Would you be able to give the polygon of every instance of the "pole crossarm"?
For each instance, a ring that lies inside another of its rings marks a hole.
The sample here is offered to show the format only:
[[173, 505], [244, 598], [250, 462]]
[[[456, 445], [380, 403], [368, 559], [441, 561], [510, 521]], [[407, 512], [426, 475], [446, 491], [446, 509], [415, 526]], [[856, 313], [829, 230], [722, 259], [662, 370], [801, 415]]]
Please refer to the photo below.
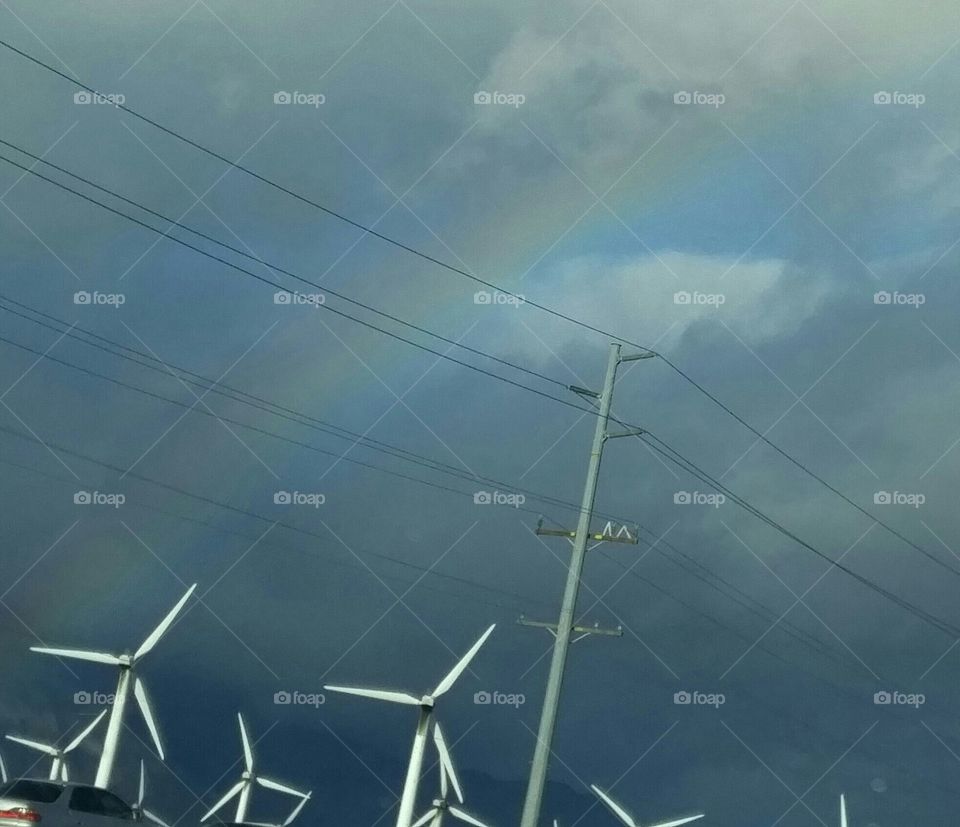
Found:
[[[614, 628], [606, 628], [595, 624], [591, 626], [575, 625], [571, 627], [571, 631], [580, 636], [571, 642], [581, 639], [586, 636], [595, 634], [600, 635], [622, 637], [623, 633], [622, 626], [618, 626]], [[557, 623], [552, 623], [527, 619], [523, 614], [517, 621], [518, 625], [530, 627], [547, 629], [551, 634], [556, 635], [558, 627]]]
[[[623, 525], [616, 534], [611, 533], [613, 525], [609, 524], [603, 531], [591, 533], [586, 536], [589, 541], [639, 544], [636, 530], [633, 534]], [[555, 536], [570, 539], [575, 539], [577, 535], [576, 531], [564, 529], [550, 529], [542, 527], [542, 521], [539, 521], [534, 533], [541, 536]]]

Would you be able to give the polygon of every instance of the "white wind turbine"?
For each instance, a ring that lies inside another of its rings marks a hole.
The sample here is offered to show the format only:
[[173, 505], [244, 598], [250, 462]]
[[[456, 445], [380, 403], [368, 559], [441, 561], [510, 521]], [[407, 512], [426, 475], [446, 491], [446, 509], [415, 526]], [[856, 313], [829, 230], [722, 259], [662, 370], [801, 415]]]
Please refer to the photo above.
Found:
[[422, 827], [427, 824], [431, 827], [441, 827], [444, 816], [447, 812], [453, 817], [475, 827], [487, 827], [483, 823], [455, 805], [448, 802], [449, 784], [452, 786], [457, 799], [462, 805], [463, 799], [462, 790], [455, 772], [450, 754], [442, 734], [439, 723], [434, 724], [434, 740], [439, 755], [440, 773], [440, 797], [433, 800], [431, 808], [418, 820], [414, 823], [413, 827]]
[[420, 707], [419, 717], [410, 757], [396, 824], [399, 827], [411, 827], [413, 814], [422, 767], [425, 748], [433, 713], [435, 700], [451, 688], [495, 628], [495, 624], [489, 627], [479, 639], [430, 694], [420, 697], [404, 692], [328, 685], [323, 688], [329, 691], [341, 692], [370, 698]]
[[288, 827], [297, 817], [306, 804], [312, 796], [312, 792], [308, 792], [294, 809], [284, 822], [280, 824], [274, 823], [248, 822], [249, 827]]
[[[591, 785], [592, 790], [627, 827], [641, 827], [640, 823], [635, 820], [630, 814], [612, 799], [596, 785]], [[660, 822], [654, 825], [649, 825], [649, 827], [677, 827], [699, 819], [704, 817], [704, 813], [692, 816], [665, 822]]]
[[159, 827], [168, 827], [168, 825], [161, 819], [143, 806], [145, 795], [145, 771], [144, 762], [141, 758], [140, 765], [140, 774], [138, 796], [137, 801], [133, 809], [140, 814], [141, 819], [146, 819], [152, 822]]
[[[97, 718], [91, 723], [65, 747], [61, 748], [17, 736], [7, 735], [6, 739], [44, 753], [53, 758], [48, 776], [49, 780], [60, 780], [65, 782], [69, 780], [69, 774], [65, 757], [76, 748], [97, 726], [106, 714], [108, 710], [103, 710]], [[6, 780], [6, 771], [3, 767], [4, 782]], [[0, 766], [2, 766], [2, 759], [0, 759]]]
[[[246, 817], [249, 810], [250, 798], [254, 784], [303, 799], [303, 803], [310, 797], [310, 793], [304, 793], [273, 780], [257, 775], [254, 768], [254, 757], [247, 731], [242, 715], [238, 714], [238, 718], [244, 754], [245, 768], [240, 780], [202, 817], [201, 822], [207, 821], [222, 807], [234, 798], [238, 797], [236, 812], [234, 820], [237, 823], [246, 823]], [[294, 811], [294, 816], [299, 813], [298, 809]]]
[[165, 757], [154, 717], [141, 679], [133, 674], [138, 662], [151, 651], [170, 627], [185, 604], [196, 588], [195, 583], [133, 654], [125, 653], [121, 655], [92, 651], [39, 647], [31, 647], [31, 651], [115, 666], [119, 666], [120, 673], [94, 786], [106, 789], [110, 783], [123, 723], [123, 716], [132, 682], [134, 695], [160, 757]]
[[848, 827], [848, 822], [846, 806], [845, 801], [845, 796], [841, 793], [840, 803], [840, 807], [841, 827]]

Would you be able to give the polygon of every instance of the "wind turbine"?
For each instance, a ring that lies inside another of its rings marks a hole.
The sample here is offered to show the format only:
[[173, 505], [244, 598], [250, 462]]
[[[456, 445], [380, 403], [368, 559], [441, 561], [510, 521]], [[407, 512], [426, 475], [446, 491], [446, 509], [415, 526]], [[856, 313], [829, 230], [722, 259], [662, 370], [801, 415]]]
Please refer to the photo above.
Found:
[[146, 819], [152, 822], [159, 827], [169, 827], [164, 821], [150, 811], [144, 808], [143, 804], [145, 796], [145, 771], [144, 762], [141, 758], [140, 765], [140, 774], [138, 796], [137, 802], [132, 809], [140, 813], [141, 817]]
[[[596, 785], [591, 785], [592, 790], [627, 827], [641, 827], [640, 823], [635, 820], [630, 814], [612, 799]], [[677, 827], [699, 819], [704, 817], [704, 813], [679, 819], [657, 823], [648, 827]]]
[[448, 812], [453, 817], [475, 827], [487, 827], [483, 823], [454, 805], [448, 803], [448, 781], [453, 787], [457, 800], [462, 804], [463, 800], [462, 791], [453, 766], [451, 757], [442, 734], [439, 722], [434, 724], [434, 739], [440, 758], [440, 798], [434, 799], [430, 810], [414, 823], [413, 827], [422, 827], [429, 823], [429, 827], [441, 827], [444, 815]]
[[282, 824], [253, 822], [246, 822], [251, 827], [288, 827], [297, 817], [306, 804], [312, 796], [312, 792], [308, 792], [287, 818]]
[[[239, 823], [247, 823], [246, 821], [253, 785], [258, 784], [263, 787], [304, 799], [309, 799], [310, 793], [304, 793], [273, 780], [257, 775], [254, 769], [254, 756], [243, 717], [238, 712], [238, 718], [244, 754], [245, 768], [240, 780], [227, 792], [201, 820], [201, 822], [207, 821], [223, 806], [235, 797], [239, 796], [234, 822]], [[299, 812], [298, 808], [294, 813], [294, 818]]]
[[141, 679], [134, 675], [134, 670], [139, 661], [150, 652], [168, 630], [183, 607], [196, 588], [194, 584], [133, 654], [126, 653], [119, 655], [93, 651], [39, 647], [31, 647], [31, 651], [115, 666], [119, 666], [120, 673], [94, 786], [106, 789], [110, 783], [123, 723], [123, 716], [132, 682], [135, 697], [160, 758], [165, 757], [154, 717]]
[[[97, 726], [106, 714], [108, 710], [103, 710], [97, 718], [90, 724], [63, 749], [17, 736], [7, 735], [7, 739], [46, 754], [53, 758], [48, 776], [49, 780], [60, 780], [65, 782], [69, 780], [69, 775], [66, 760], [66, 756], [76, 748]], [[3, 767], [3, 780], [6, 781], [6, 771]], [[2, 767], [2, 759], [0, 759], [0, 767]]]
[[848, 822], [846, 806], [845, 801], [845, 796], [841, 793], [840, 804], [840, 809], [841, 827], [848, 827]]
[[419, 697], [405, 692], [327, 685], [326, 690], [350, 694], [397, 703], [405, 704], [419, 707], [419, 717], [410, 757], [396, 825], [400, 827], [411, 827], [412, 820], [426, 743], [432, 718], [435, 700], [451, 688], [495, 628], [493, 623], [431, 693]]

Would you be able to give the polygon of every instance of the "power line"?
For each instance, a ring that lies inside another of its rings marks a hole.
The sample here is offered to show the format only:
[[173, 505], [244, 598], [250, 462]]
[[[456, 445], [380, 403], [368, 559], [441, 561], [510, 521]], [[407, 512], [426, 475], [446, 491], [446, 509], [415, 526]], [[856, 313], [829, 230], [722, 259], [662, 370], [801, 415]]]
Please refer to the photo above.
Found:
[[[71, 327], [64, 321], [24, 303], [0, 294], [0, 302], [9, 302], [56, 322], [63, 327], [44, 323], [0, 304], [1, 310], [120, 358], [128, 359], [138, 365], [155, 371], [165, 376], [186, 381], [206, 391], [223, 393], [221, 388], [249, 396], [267, 404], [252, 407], [280, 416], [265, 405], [277, 404], [226, 385], [216, 386], [214, 381], [181, 367], [162, 361], [156, 357], [75, 326]], [[771, 609], [693, 558], [647, 527], [637, 523], [637, 528], [654, 538], [654, 542], [638, 537], [643, 543], [681, 569], [756, 616], [768, 622], [778, 617]], [[374, 439], [375, 445], [364, 446], [428, 469], [442, 472], [472, 482], [481, 481], [512, 491], [522, 493], [536, 500], [572, 511], [579, 511], [579, 506], [569, 501], [543, 494], [515, 484], [487, 476], [466, 474], [461, 469]], [[282, 415], [291, 422], [308, 426], [340, 438], [364, 440], [368, 438], [322, 420], [317, 420], [293, 409], [287, 408], [291, 413], [322, 423], [302, 422], [292, 416]], [[785, 633], [834, 661], [837, 655], [817, 637], [787, 621], [782, 623]], [[52, 358], [55, 363], [156, 398], [158, 395], [122, 381], [57, 358]], [[76, 335], [77, 331], [157, 363], [142, 362]], [[42, 355], [40, 351], [0, 336], [1, 341], [36, 355]], [[710, 580], [711, 577], [751, 602], [752, 606], [732, 595]], [[663, 551], [660, 546], [668, 548], [676, 555], [685, 559], [700, 572], [685, 565]], [[172, 373], [171, 368], [201, 378], [203, 382], [194, 382]], [[596, 511], [597, 515], [627, 525], [627, 521], [620, 517]], [[444, 486], [433, 486], [447, 492], [467, 496], [466, 492]], [[370, 463], [358, 463], [363, 467], [388, 473], [392, 472]], [[225, 394], [226, 398], [248, 404], [247, 400]], [[425, 485], [432, 485], [423, 479], [404, 477]], [[270, 435], [283, 441], [290, 441], [271, 430]], [[330, 428], [344, 431], [347, 435], [340, 434]], [[163, 401], [174, 402], [166, 397], [159, 396]], [[320, 450], [330, 456], [343, 456]], [[228, 420], [234, 424], [246, 425], [235, 420]], [[535, 513], [530, 509], [521, 509], [529, 513]], [[559, 525], [558, 521], [548, 518]]]
[[[220, 508], [229, 512], [254, 519], [262, 523], [279, 526], [291, 532], [316, 539], [329, 540], [329, 536], [282, 521], [276, 520], [254, 511], [230, 504], [205, 495], [195, 493], [178, 486], [157, 480], [134, 471], [127, 470], [92, 456], [48, 440], [41, 440], [31, 435], [0, 425], [0, 432], [23, 441], [43, 446], [60, 453], [158, 487], [197, 501]], [[527, 598], [523, 596], [458, 576], [437, 571], [384, 553], [365, 550], [364, 554], [438, 577], [511, 597], [519, 601]]]
[[[894, 527], [873, 514], [799, 460], [771, 440], [766, 434], [755, 427], [662, 353], [637, 342], [601, 328], [524, 296], [524, 304], [582, 328], [656, 355], [674, 372], [754, 435], [800, 470], [891, 534], [915, 550], [928, 555], [927, 551]], [[321, 203], [272, 180], [165, 125], [122, 104], [116, 104], [117, 108], [213, 158], [289, 196], [384, 242], [451, 272], [509, 296], [519, 298], [518, 294], [383, 233]], [[1, 39], [0, 45], [32, 63], [93, 94], [100, 94], [94, 89], [51, 65]]]
[[[66, 322], [52, 315], [0, 294], [0, 302], [8, 302], [57, 323], [60, 327], [40, 321], [0, 304], [1, 310], [120, 358], [127, 359], [138, 365], [209, 391], [294, 422], [346, 440], [352, 439], [362, 442], [369, 440], [375, 444], [364, 446], [399, 459], [469, 481], [479, 481], [524, 494], [536, 500], [572, 511], [579, 511], [579, 506], [574, 503], [484, 475], [468, 474], [456, 467], [365, 436], [313, 417], [227, 385], [219, 385], [213, 380], [179, 366], [161, 360], [155, 356], [135, 349]], [[655, 542], [638, 538], [661, 556], [756, 616], [768, 621], [778, 617], [771, 609], [693, 558], [642, 524], [634, 523], [638, 529], [653, 537]], [[787, 634], [834, 660], [836, 654], [819, 639], [786, 620], [782, 624]], [[143, 362], [77, 335], [79, 332], [150, 361]], [[596, 511], [596, 515], [625, 525], [629, 524], [624, 518]], [[752, 606], [732, 595], [710, 580], [711, 577], [753, 604]], [[659, 546], [664, 546], [699, 570], [694, 570], [663, 551]], [[268, 406], [274, 406], [311, 421], [303, 423], [295, 417], [274, 411]], [[185, 379], [172, 372], [174, 368], [178, 371], [200, 378], [201, 382]], [[60, 364], [88, 374], [88, 370], [62, 360], [55, 360]], [[227, 390], [265, 404], [254, 404], [243, 398], [223, 392]], [[117, 380], [117, 384], [138, 392], [144, 392], [139, 388]], [[463, 493], [445, 487], [441, 489], [453, 493]], [[280, 435], [270, 432], [272, 436], [284, 440]], [[27, 350], [19, 343], [7, 342]], [[97, 378], [114, 379], [95, 374]], [[31, 349], [31, 353], [41, 353]], [[384, 470], [377, 466], [374, 470]], [[549, 518], [558, 525], [562, 524]]]
[[535, 370], [522, 366], [429, 330], [320, 284], [283, 267], [230, 244], [164, 214], [48, 160], [0, 137], [0, 143], [72, 178], [139, 209], [170, 224], [243, 257], [260, 264], [272, 271], [284, 274], [294, 279], [389, 320], [453, 346], [565, 389], [568, 384]]
[[[0, 155], [0, 160], [114, 214], [155, 233], [162, 238], [173, 242], [284, 292], [291, 293], [290, 288], [218, 256], [99, 201], [85, 194], [6, 157]], [[390, 331], [337, 309], [324, 302], [314, 306], [433, 355], [489, 377], [522, 389], [570, 408], [593, 415], [593, 410], [521, 383], [459, 359]]]
[[[638, 437], [659, 454], [732, 500], [749, 513], [795, 542], [870, 589], [937, 629], [954, 638], [960, 638], [960, 628], [935, 616], [851, 569], [842, 563], [834, 560], [822, 551], [797, 535], [738, 495], [660, 439], [647, 432], [648, 440], [642, 436]], [[945, 564], [948, 570], [956, 572]]]

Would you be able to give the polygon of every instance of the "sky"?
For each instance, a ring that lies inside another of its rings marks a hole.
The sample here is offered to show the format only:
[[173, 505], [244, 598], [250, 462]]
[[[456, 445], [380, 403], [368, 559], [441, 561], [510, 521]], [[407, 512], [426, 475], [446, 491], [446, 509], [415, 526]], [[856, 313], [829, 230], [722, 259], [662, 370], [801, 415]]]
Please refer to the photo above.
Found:
[[[843, 792], [855, 825], [946, 824], [956, 811], [960, 757], [958, 612], [960, 441], [960, 336], [957, 332], [960, 182], [960, 29], [952, 6], [807, 0], [649, 3], [620, 0], [278, 3], [218, 0], [65, 3], [0, 0], [0, 234], [0, 497], [0, 639], [8, 668], [0, 685], [0, 731], [43, 740], [67, 739], [98, 712], [116, 677], [109, 669], [29, 653], [38, 644], [134, 650], [193, 582], [197, 596], [141, 668], [166, 744], [162, 762], [133, 709], [121, 741], [116, 791], [132, 799], [139, 759], [147, 760], [148, 806], [171, 824], [194, 824], [240, 774], [239, 710], [249, 723], [261, 772], [314, 793], [298, 824], [388, 825], [395, 817], [416, 717], [411, 709], [322, 692], [326, 682], [429, 691], [492, 622], [497, 630], [437, 709], [464, 785], [467, 809], [491, 825], [518, 823], [553, 638], [517, 620], [556, 621], [570, 549], [566, 539], [535, 534], [536, 524], [574, 528], [596, 419], [568, 385], [600, 390], [612, 335], [664, 356], [620, 365], [612, 414], [664, 441], [785, 529], [782, 533], [633, 437], [606, 442], [594, 521], [643, 525], [638, 545], [606, 543], [588, 552], [577, 617], [623, 636], [590, 636], [571, 646], [542, 824], [616, 824], [588, 789], [599, 784], [645, 823], [698, 811], [720, 827], [836, 825]], [[93, 781], [102, 732], [72, 755], [73, 777]], [[251, 816], [282, 821], [291, 801], [258, 789]], [[14, 773], [46, 773], [29, 751], [8, 742], [0, 750]], [[430, 751], [417, 811], [427, 807], [439, 778]]]

